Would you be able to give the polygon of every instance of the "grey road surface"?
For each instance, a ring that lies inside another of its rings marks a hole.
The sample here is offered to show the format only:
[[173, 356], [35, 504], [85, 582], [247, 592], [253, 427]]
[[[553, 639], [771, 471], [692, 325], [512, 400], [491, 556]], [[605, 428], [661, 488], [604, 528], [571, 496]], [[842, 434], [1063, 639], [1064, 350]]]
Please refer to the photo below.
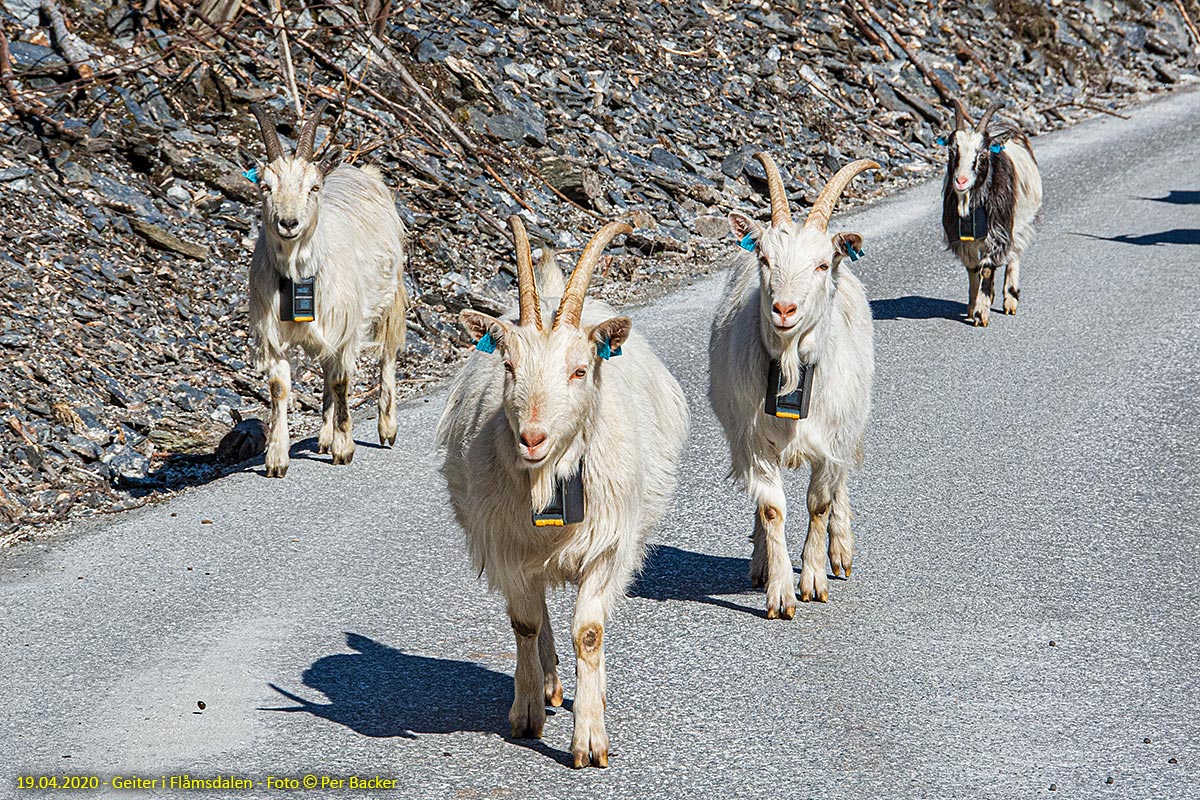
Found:
[[[766, 621], [763, 596], [747, 586], [751, 505], [724, 481], [727, 450], [705, 400], [707, 327], [723, 278], [705, 279], [633, 315], [685, 388], [695, 417], [674, 512], [658, 531], [646, 569], [608, 630], [610, 770], [568, 769], [572, 717], [566, 708], [550, 716], [541, 743], [506, 738], [515, 647], [501, 601], [470, 573], [446, 501], [431, 436], [445, 396], [438, 392], [403, 409], [396, 449], [374, 449], [374, 422], [359, 425], [360, 450], [349, 469], [301, 452], [284, 481], [266, 480], [257, 467], [138, 512], [83, 526], [44, 544], [22, 546], [0, 557], [0, 798], [45, 795], [17, 790], [17, 774], [236, 776], [256, 782], [247, 792], [191, 792], [191, 796], [268, 797], [267, 776], [393, 777], [396, 790], [332, 793], [378, 797], [984, 798], [1063, 797], [1200, 798], [1200, 400], [1200, 93], [1192, 90], [1140, 107], [1129, 121], [1102, 118], [1036, 141], [1046, 185], [1045, 223], [1023, 266], [1024, 303], [1015, 319], [995, 313], [986, 331], [962, 323], [967, 278], [940, 245], [937, 186], [930, 184], [834, 222], [866, 234], [868, 258], [857, 267], [875, 304], [878, 381], [865, 467], [852, 483], [859, 548], [852, 579], [832, 582], [829, 604], [802, 604], [794, 621]], [[564, 631], [573, 597], [563, 592], [551, 602], [556, 628]], [[161, 797], [163, 792], [102, 789], [74, 796]], [[802, 507], [805, 478], [788, 482], [792, 508]], [[789, 523], [792, 551], [798, 558], [803, 520]], [[567, 698], [573, 695], [573, 669], [564, 663]]]

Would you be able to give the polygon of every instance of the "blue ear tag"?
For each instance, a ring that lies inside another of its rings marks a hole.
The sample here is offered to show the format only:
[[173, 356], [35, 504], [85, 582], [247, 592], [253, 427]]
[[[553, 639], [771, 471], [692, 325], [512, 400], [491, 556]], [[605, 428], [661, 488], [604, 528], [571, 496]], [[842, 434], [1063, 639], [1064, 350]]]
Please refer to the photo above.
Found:
[[495, 341], [492, 336], [491, 332], [489, 331], [475, 343], [475, 348], [476, 350], [487, 353], [494, 353], [497, 346]]
[[258, 183], [259, 178], [258, 167], [256, 166], [246, 170], [241, 174], [248, 180], [253, 183]]
[[747, 233], [739, 242], [740, 247], [749, 252], [755, 252], [756, 244], [751, 233]]
[[990, 152], [995, 153], [999, 153], [1004, 150], [1004, 144], [992, 144], [989, 148]]
[[846, 247], [848, 256], [853, 263], [865, 256], [865, 252], [861, 250], [856, 250], [853, 244], [847, 243]]
[[945, 136], [940, 136], [936, 139], [936, 143], [941, 146], [947, 146], [947, 140]]
[[599, 358], [606, 360], [618, 356], [622, 355], [622, 350], [620, 346], [613, 350], [608, 338], [597, 344], [597, 354]]

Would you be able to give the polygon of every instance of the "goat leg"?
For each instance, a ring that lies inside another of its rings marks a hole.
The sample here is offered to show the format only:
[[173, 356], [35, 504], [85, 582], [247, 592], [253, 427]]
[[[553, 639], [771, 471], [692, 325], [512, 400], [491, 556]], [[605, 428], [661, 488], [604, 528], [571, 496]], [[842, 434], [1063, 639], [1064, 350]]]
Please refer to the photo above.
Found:
[[271, 401], [271, 422], [265, 461], [267, 477], [282, 478], [286, 475], [289, 465], [289, 438], [287, 405], [291, 387], [291, 374], [289, 361], [281, 354], [273, 354], [269, 370], [269, 390]]
[[344, 369], [340, 372], [334, 375], [332, 381], [332, 390], [334, 402], [334, 431], [332, 445], [332, 464], [337, 465], [347, 465], [351, 463], [354, 454], [355, 446], [352, 436], [351, 425], [348, 403], [348, 392], [350, 377], [350, 372]]
[[849, 577], [852, 569], [854, 538], [850, 520], [852, 516], [848, 497], [847, 476], [845, 470], [841, 470], [835, 485], [829, 521], [829, 532], [828, 555], [832, 573], [835, 577], [840, 574]]
[[514, 680], [514, 700], [509, 715], [512, 737], [541, 739], [545, 720], [544, 679], [542, 665], [539, 655], [539, 636], [544, 616], [544, 589], [522, 587], [508, 592], [508, 610], [517, 645], [517, 662]]
[[1019, 272], [1020, 266], [1020, 256], [1012, 256], [1006, 267], [1004, 285], [1004, 298], [1003, 309], [1005, 314], [1012, 315], [1016, 313], [1020, 298]]
[[322, 424], [318, 439], [318, 454], [327, 454], [331, 452], [334, 435], [334, 417], [335, 401], [331, 378], [334, 367], [329, 363], [322, 363], [323, 381], [322, 404]]
[[543, 683], [545, 704], [555, 707], [560, 707], [563, 703], [563, 687], [560, 681], [557, 668], [559, 661], [556, 650], [548, 609], [543, 593], [542, 604], [543, 619], [538, 641], [538, 650], [544, 677]]
[[817, 600], [821, 602], [828, 602], [828, 580], [826, 572], [826, 544], [830, 513], [834, 495], [834, 470], [822, 462], [814, 462], [807, 495], [807, 503], [809, 515], [809, 526], [803, 550], [800, 584], [800, 597], [802, 601]]
[[608, 607], [608, 582], [602, 574], [605, 570], [600, 565], [594, 565], [580, 582], [572, 628], [572, 635], [576, 658], [577, 688], [573, 709], [574, 725], [571, 750], [575, 769], [589, 766], [608, 767], [609, 741], [605, 727], [604, 716], [606, 705], [606, 676], [603, 644], [604, 628]]

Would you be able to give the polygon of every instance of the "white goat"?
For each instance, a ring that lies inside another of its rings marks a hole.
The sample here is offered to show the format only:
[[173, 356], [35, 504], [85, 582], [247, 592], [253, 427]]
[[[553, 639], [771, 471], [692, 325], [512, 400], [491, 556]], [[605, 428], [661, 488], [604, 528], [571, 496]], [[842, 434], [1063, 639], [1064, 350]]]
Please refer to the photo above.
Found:
[[948, 161], [943, 190], [943, 228], [947, 244], [967, 269], [969, 277], [968, 316], [976, 327], [988, 327], [996, 272], [1002, 265], [1005, 269], [1003, 310], [1005, 314], [1015, 314], [1020, 300], [1019, 274], [1022, 255], [1034, 237], [1035, 220], [1043, 199], [1042, 185], [1037, 163], [1028, 138], [1017, 128], [1002, 122], [989, 128], [992, 116], [1003, 105], [997, 101], [985, 112], [973, 130], [968, 127], [966, 114], [961, 102], [956, 101], [955, 131], [947, 142]]
[[[610, 222], [587, 244], [567, 285], [550, 258], [543, 261], [541, 284], [546, 295], [562, 295], [551, 326], [544, 329], [541, 319], [554, 307], [539, 299], [526, 233], [518, 217], [510, 218], [517, 254], [520, 297], [518, 321], [510, 314], [500, 320], [469, 309], [460, 315], [466, 328], [484, 348], [494, 346], [497, 355], [476, 352], [455, 379], [437, 433], [452, 502], [474, 564], [505, 597], [517, 645], [514, 701], [509, 716], [513, 737], [541, 738], [546, 704], [561, 705], [562, 693], [545, 595], [547, 588], [575, 581], [578, 592], [572, 627], [577, 676], [572, 747], [574, 766], [607, 766], [609, 742], [604, 725], [606, 694], [603, 635], [610, 608], [624, 593], [643, 561], [646, 535], [665, 510], [674, 488], [678, 458], [688, 423], [687, 407], [679, 385], [625, 318], [600, 301], [584, 301], [593, 268], [607, 243], [630, 226]], [[534, 519], [580, 483], [587, 510], [576, 524], [563, 513], [560, 526], [538, 527]]]
[[[769, 182], [773, 223], [767, 228], [737, 211], [731, 214], [732, 228], [748, 251], [736, 255], [726, 292], [712, 325], [710, 344], [710, 401], [727, 437], [732, 457], [731, 476], [743, 484], [757, 505], [750, 576], [753, 586], [767, 585], [767, 618], [793, 618], [796, 604], [792, 567], [785, 536], [786, 502], [780, 467], [800, 468], [807, 461], [812, 470], [808, 491], [809, 528], [803, 552], [800, 586], [801, 600], [828, 600], [824, 545], [828, 528], [828, 554], [834, 573], [851, 574], [853, 547], [847, 481], [849, 470], [861, 463], [864, 431], [869, 414], [874, 362], [871, 311], [861, 283], [841, 261], [861, 255], [862, 237], [856, 233], [827, 234], [828, 221], [839, 196], [856, 175], [879, 165], [864, 159], [843, 167], [825, 186], [802, 227], [793, 223], [778, 170], [768, 154], [758, 153]], [[808, 401], [776, 415], [764, 411], [764, 407], [787, 406], [791, 393], [808, 386]]]
[[[268, 374], [272, 409], [265, 465], [267, 477], [284, 477], [289, 466], [288, 396], [292, 385], [288, 351], [297, 346], [319, 361], [324, 376], [323, 422], [318, 441], [318, 453], [332, 452], [333, 464], [350, 464], [354, 451], [347, 397], [358, 354], [367, 340], [379, 349], [380, 379], [378, 429], [381, 444], [389, 445], [395, 442], [395, 374], [397, 349], [404, 347], [408, 299], [404, 284], [405, 232], [391, 193], [376, 169], [340, 164], [342, 148], [335, 148], [320, 164], [311, 160], [318, 119], [327, 105], [323, 100], [302, 126], [294, 156], [285, 156], [272, 119], [262, 107], [251, 106], [261, 129], [268, 162], [258, 173], [262, 196], [262, 224], [250, 267], [249, 313], [256, 366]], [[288, 313], [293, 285], [301, 285], [310, 278], [312, 314]]]

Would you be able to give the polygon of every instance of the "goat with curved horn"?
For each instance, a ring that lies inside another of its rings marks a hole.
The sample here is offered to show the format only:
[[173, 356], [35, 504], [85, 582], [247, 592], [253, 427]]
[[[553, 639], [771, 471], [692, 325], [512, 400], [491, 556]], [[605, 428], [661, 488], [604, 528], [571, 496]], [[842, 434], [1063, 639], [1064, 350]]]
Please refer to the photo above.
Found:
[[955, 113], [955, 130], [966, 130], [970, 121], [970, 117], [962, 101], [954, 97], [953, 102]]
[[[546, 587], [573, 582], [579, 589], [569, 634], [577, 660], [571, 752], [574, 767], [609, 766], [609, 741], [605, 726], [606, 684], [604, 652], [610, 608], [623, 596], [644, 561], [647, 534], [667, 510], [689, 415], [681, 388], [644, 339], [631, 330], [633, 322], [600, 300], [584, 300], [592, 272], [605, 246], [631, 227], [614, 221], [604, 226], [583, 249], [568, 284], [551, 258], [541, 261], [537, 277], [544, 294], [562, 298], [552, 327], [544, 331], [527, 322], [533, 296], [522, 297], [521, 325], [512, 311], [498, 318], [467, 308], [460, 317], [478, 350], [454, 379], [438, 429], [450, 499], [475, 567], [505, 599], [517, 650], [513, 700], [507, 719], [514, 738], [541, 738], [547, 719], [545, 705], [563, 705], [556, 647], [545, 595]], [[521, 274], [530, 274], [521, 291], [532, 285], [522, 225], [512, 220]]]
[[257, 103], [252, 103], [250, 109], [258, 122], [263, 142], [267, 151], [268, 163], [284, 157], [284, 152], [277, 133], [274, 119], [267, 110]]
[[[880, 164], [864, 158], [841, 168], [825, 185], [801, 229], [764, 225], [742, 213], [731, 213], [730, 224], [741, 245], [711, 328], [709, 398], [729, 444], [732, 477], [745, 488], [755, 505], [750, 584], [765, 587], [768, 619], [792, 619], [796, 612], [796, 585], [785, 532], [788, 502], [784, 489], [784, 467], [812, 466], [807, 503], [809, 518], [799, 582], [800, 600], [828, 600], [827, 553], [833, 575], [850, 574], [854, 549], [847, 481], [851, 470], [861, 459], [874, 371], [873, 333], [870, 308], [863, 287], [846, 262], [861, 259], [863, 237], [855, 232], [828, 232], [830, 214], [853, 177]], [[775, 213], [787, 209], [776, 203]]]
[[581, 254], [576, 266], [572, 272], [560, 302], [553, 325], [555, 329], [564, 324], [579, 327], [584, 302], [594, 268], [602, 252], [616, 236], [631, 233], [633, 229], [629, 224], [614, 221], [607, 224], [593, 236]]
[[537, 330], [542, 330], [541, 305], [534, 274], [529, 239], [524, 225], [519, 215], [511, 215], [509, 221], [516, 251], [519, 300], [519, 324], [523, 326], [532, 326]]
[[328, 105], [327, 101], [321, 100], [304, 122], [299, 133], [296, 153], [296, 157], [311, 161], [313, 153], [315, 137], [319, 121]]
[[943, 188], [942, 224], [948, 248], [955, 253], [968, 272], [968, 320], [977, 327], [989, 326], [996, 271], [1004, 269], [1004, 314], [1015, 314], [1020, 300], [1019, 272], [1022, 254], [1033, 238], [1036, 215], [1042, 204], [1042, 186], [1036, 160], [1028, 138], [1015, 126], [1005, 121], [993, 121], [994, 114], [1004, 106], [1002, 102], [993, 102], [971, 128], [963, 106], [956, 98], [956, 130], [943, 140], [948, 158]]
[[804, 228], [815, 228], [821, 231], [826, 231], [834, 208], [846, 188], [855, 177], [864, 171], [880, 169], [880, 165], [875, 161], [867, 159], [859, 159], [843, 167], [833, 176], [820, 193], [804, 223]]
[[791, 214], [784, 186], [778, 169], [771, 155], [765, 151], [756, 153], [754, 157], [762, 164], [767, 180], [772, 210], [772, 225], [777, 227], [791, 221]]

